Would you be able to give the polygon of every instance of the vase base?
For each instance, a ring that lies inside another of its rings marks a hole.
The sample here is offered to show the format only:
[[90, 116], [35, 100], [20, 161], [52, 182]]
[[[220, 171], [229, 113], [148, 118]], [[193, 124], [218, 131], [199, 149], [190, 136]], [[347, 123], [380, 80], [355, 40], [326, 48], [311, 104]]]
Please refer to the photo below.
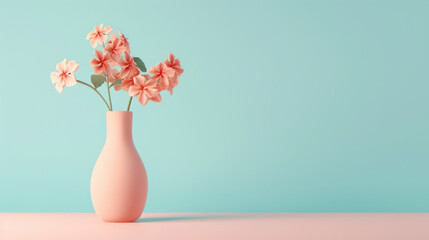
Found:
[[134, 219], [104, 219], [100, 218], [100, 220], [104, 221], [102, 222], [115, 223], [126, 223], [135, 222], [140, 218]]

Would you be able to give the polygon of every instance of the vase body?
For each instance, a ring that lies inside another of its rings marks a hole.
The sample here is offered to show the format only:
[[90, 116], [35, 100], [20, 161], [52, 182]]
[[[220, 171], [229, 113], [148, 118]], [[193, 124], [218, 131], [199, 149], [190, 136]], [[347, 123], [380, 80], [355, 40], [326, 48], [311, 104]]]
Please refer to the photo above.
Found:
[[92, 202], [96, 213], [103, 221], [110, 222], [132, 222], [137, 220], [141, 215], [144, 209], [147, 197], [148, 185], [146, 170], [137, 151], [136, 151], [132, 137], [132, 112], [124, 111], [108, 111], [106, 114], [106, 122], [107, 128], [105, 145], [94, 167], [92, 174], [90, 188]]

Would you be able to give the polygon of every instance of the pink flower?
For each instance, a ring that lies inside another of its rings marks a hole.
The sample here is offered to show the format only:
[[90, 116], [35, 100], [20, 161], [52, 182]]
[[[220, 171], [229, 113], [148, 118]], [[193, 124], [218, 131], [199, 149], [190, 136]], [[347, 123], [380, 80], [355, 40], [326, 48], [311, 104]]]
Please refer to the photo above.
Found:
[[130, 78], [130, 79], [139, 74], [140, 72], [138, 68], [136, 63], [134, 61], [133, 57], [130, 56], [129, 52], [125, 52], [124, 55], [124, 59], [120, 58], [118, 62], [119, 66], [121, 67], [121, 71], [120, 75], [121, 79]]
[[107, 41], [107, 37], [106, 35], [111, 33], [112, 32], [112, 28], [107, 26], [103, 30], [104, 24], [101, 24], [95, 27], [94, 26], [94, 31], [87, 34], [86, 40], [90, 40], [90, 44], [95, 48], [97, 47], [97, 43], [101, 45], [102, 44], [103, 44]]
[[171, 96], [173, 92], [173, 88], [177, 86], [178, 84], [178, 78], [184, 71], [181, 67], [179, 59], [176, 59], [174, 55], [170, 53], [169, 56], [169, 57], [164, 63], [166, 66], [171, 68], [175, 70], [174, 76], [169, 78], [169, 84], [167, 88], [165, 89], [168, 90], [170, 93]]
[[96, 57], [90, 60], [90, 65], [94, 70], [94, 74], [99, 75], [100, 75], [103, 73], [109, 74], [110, 70], [110, 66], [109, 63], [111, 59], [111, 57], [106, 53], [103, 57], [103, 54], [101, 50], [95, 50], [94, 54], [95, 56]]
[[129, 79], [124, 79], [122, 82], [121, 86], [122, 90], [126, 91], [128, 92], [130, 87], [134, 85], [134, 83], [133, 78], [127, 78]]
[[174, 69], [168, 67], [164, 64], [160, 62], [155, 66], [151, 67], [148, 71], [149, 73], [153, 74], [152, 79], [156, 80], [160, 80], [160, 85], [163, 90], [168, 88], [169, 84], [169, 78], [174, 76], [175, 72]]
[[[121, 86], [122, 90], [123, 90], [128, 92], [130, 87], [135, 85], [134, 82], [133, 77], [125, 79], [122, 82]], [[140, 75], [147, 79], [150, 78], [150, 75]]]
[[175, 56], [173, 54], [169, 53], [169, 58], [163, 62], [167, 65], [166, 66], [171, 68], [175, 70], [175, 75], [180, 76], [184, 71], [185, 70], [181, 68], [180, 60], [175, 58]]
[[[113, 68], [108, 76], [108, 81], [112, 83], [116, 81], [120, 81], [121, 80], [119, 71], [115, 68]], [[115, 85], [113, 86], [116, 91], [119, 91], [121, 89], [121, 85]]]
[[128, 38], [125, 37], [124, 34], [122, 34], [119, 30], [120, 39], [121, 39], [123, 44], [126, 49], [127, 52], [130, 52], [129, 41], [128, 43]]
[[138, 101], [143, 105], [147, 105], [145, 104], [154, 96], [158, 94], [158, 91], [156, 87], [157, 83], [157, 81], [153, 79], [147, 80], [149, 76], [141, 75], [140, 75], [133, 77], [134, 85], [130, 87], [128, 92], [130, 96], [137, 96]]
[[111, 37], [111, 39], [108, 44], [104, 47], [104, 51], [106, 51], [106, 55], [109, 55], [111, 59], [111, 65], [117, 65], [117, 63], [121, 57], [121, 53], [122, 55], [126, 50], [121, 39], [118, 39], [116, 34], [112, 34]]
[[56, 85], [56, 89], [60, 94], [65, 86], [69, 87], [73, 86], [77, 83], [75, 75], [73, 73], [78, 69], [79, 65], [74, 61], [70, 61], [69, 63], [67, 59], [64, 59], [62, 62], [57, 64], [56, 69], [60, 72], [52, 72], [51, 75], [51, 79], [53, 84]]

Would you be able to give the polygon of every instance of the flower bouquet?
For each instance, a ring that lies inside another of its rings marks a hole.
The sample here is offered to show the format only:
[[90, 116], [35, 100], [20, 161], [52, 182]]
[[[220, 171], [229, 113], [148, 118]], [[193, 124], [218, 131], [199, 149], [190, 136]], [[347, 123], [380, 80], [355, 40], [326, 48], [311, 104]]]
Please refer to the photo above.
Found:
[[[164, 63], [160, 62], [155, 66], [151, 67], [147, 70], [143, 61], [138, 57], [132, 57], [130, 54], [130, 47], [128, 39], [119, 31], [119, 38], [116, 33], [112, 33], [112, 27], [104, 27], [104, 23], [94, 27], [94, 30], [88, 34], [86, 39], [90, 41], [91, 46], [94, 48], [101, 46], [103, 50], [97, 49], [94, 53], [95, 57], [89, 61], [90, 66], [94, 69], [94, 73], [91, 77], [92, 85], [76, 79], [74, 74], [80, 65], [73, 61], [69, 61], [66, 59], [56, 65], [57, 72], [52, 72], [51, 77], [52, 83], [56, 86], [56, 90], [60, 93], [64, 90], [64, 86], [71, 87], [79, 83], [84, 85], [95, 91], [103, 101], [109, 111], [113, 110], [110, 94], [110, 89], [113, 87], [115, 91], [125, 90], [130, 96], [130, 100], [127, 109], [129, 112], [133, 97], [136, 97], [141, 105], [146, 105], [149, 100], [156, 102], [161, 102], [161, 91], [168, 90], [172, 96], [173, 90], [178, 84], [178, 78], [183, 72], [179, 59], [176, 59], [174, 55], [170, 53]], [[105, 82], [109, 101], [108, 102], [98, 90]], [[109, 33], [111, 39], [107, 42]]]
[[[169, 91], [172, 96], [173, 90], [178, 84], [178, 78], [183, 72], [179, 59], [170, 53], [167, 60], [147, 69], [141, 58], [131, 56], [129, 40], [121, 33], [112, 33], [112, 28], [100, 24], [86, 36], [93, 48], [102, 47], [94, 52], [95, 57], [88, 62], [95, 72], [90, 78], [92, 85], [83, 81], [76, 79], [75, 73], [80, 66], [76, 62], [65, 59], [56, 66], [57, 72], [51, 72], [51, 80], [60, 94], [63, 90], [64, 86], [71, 87], [79, 83], [95, 91], [107, 107], [106, 120], [107, 131], [105, 145], [94, 167], [91, 178], [91, 198], [96, 213], [102, 220], [110, 222], [128, 222], [137, 220], [143, 211], [147, 197], [148, 183], [146, 171], [140, 157], [135, 148], [132, 136], [132, 113], [130, 109], [134, 96], [141, 105], [146, 105], [149, 101], [162, 102], [161, 91]], [[125, 91], [130, 97], [126, 111], [113, 111], [111, 96], [111, 87], [116, 91]], [[106, 87], [107, 99], [100, 93], [99, 89], [104, 83]]]

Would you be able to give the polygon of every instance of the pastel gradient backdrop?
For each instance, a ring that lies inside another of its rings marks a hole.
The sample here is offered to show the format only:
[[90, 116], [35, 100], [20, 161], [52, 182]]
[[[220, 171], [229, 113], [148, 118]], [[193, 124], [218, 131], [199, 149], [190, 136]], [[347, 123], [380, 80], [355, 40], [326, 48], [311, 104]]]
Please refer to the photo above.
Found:
[[[104, 144], [105, 136], [105, 106], [94, 92], [81, 85], [65, 89], [61, 95], [57, 93], [49, 77], [56, 64], [66, 58], [79, 62], [78, 79], [88, 81], [91, 70], [88, 63], [93, 56], [93, 49], [85, 38], [95, 25], [103, 23], [123, 32], [129, 38], [133, 55], [141, 57], [148, 66], [154, 65], [172, 52], [181, 60], [185, 71], [173, 96], [163, 95], [164, 101], [160, 104], [149, 103], [145, 108], [134, 103], [134, 141], [148, 171], [149, 195], [145, 212], [250, 212], [429, 211], [429, 1], [141, 1], [73, 1], [68, 3], [56, 1], [9, 1], [0, 3], [0, 77], [2, 84], [0, 90], [0, 212], [78, 212], [93, 211], [88, 189], [92, 168]], [[114, 95], [114, 109], [125, 109], [128, 99], [124, 92]]]

